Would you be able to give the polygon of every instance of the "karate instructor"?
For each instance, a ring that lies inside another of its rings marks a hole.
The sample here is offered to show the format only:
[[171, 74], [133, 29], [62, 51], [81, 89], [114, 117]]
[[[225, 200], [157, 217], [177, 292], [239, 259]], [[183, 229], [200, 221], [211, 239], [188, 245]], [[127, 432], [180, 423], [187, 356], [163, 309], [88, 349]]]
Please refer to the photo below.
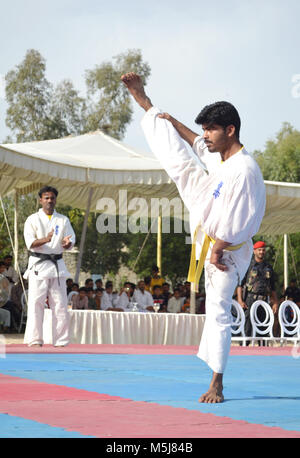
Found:
[[62, 256], [64, 251], [71, 249], [75, 242], [75, 234], [68, 218], [56, 212], [55, 208], [58, 191], [50, 186], [45, 186], [39, 191], [39, 195], [41, 207], [38, 212], [28, 216], [24, 226], [24, 236], [29, 255], [28, 267], [23, 277], [28, 280], [28, 311], [24, 342], [31, 346], [43, 346], [43, 323], [45, 304], [46, 299], [52, 311], [52, 337], [54, 346], [66, 346], [69, 342], [69, 324], [67, 306], [66, 279], [71, 276], [66, 267]]
[[[201, 137], [168, 114], [153, 106], [145, 91], [140, 77], [134, 73], [128, 73], [121, 78], [136, 101], [146, 112], [142, 122], [142, 127], [151, 149], [175, 183], [184, 202], [189, 211], [191, 231], [193, 235], [191, 261], [188, 280], [197, 287], [203, 266], [205, 270], [206, 312], [205, 323], [197, 356], [206, 362], [213, 372], [212, 378], [208, 391], [200, 397], [199, 402], [216, 403], [224, 401], [223, 388], [223, 376], [230, 350], [231, 340], [231, 316], [232, 296], [240, 278], [244, 277], [251, 259], [253, 246], [252, 237], [257, 233], [263, 217], [265, 208], [265, 188], [262, 175], [257, 164], [251, 155], [247, 153], [239, 138], [240, 124], [239, 114], [233, 105], [227, 102], [217, 102], [203, 108], [196, 119], [196, 124], [202, 125], [203, 133]], [[192, 151], [185, 142], [192, 146]]]

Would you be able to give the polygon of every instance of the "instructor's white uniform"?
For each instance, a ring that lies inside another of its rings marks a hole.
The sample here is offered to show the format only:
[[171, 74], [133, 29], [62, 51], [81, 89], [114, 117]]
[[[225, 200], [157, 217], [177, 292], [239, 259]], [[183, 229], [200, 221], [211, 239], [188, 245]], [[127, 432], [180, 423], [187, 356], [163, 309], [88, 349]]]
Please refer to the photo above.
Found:
[[243, 278], [249, 265], [253, 251], [252, 237], [258, 232], [265, 210], [265, 188], [261, 172], [255, 160], [243, 149], [222, 163], [220, 153], [209, 153], [202, 138], [196, 137], [193, 147], [194, 153], [187, 146], [170, 122], [157, 116], [161, 111], [154, 107], [147, 111], [142, 121], [142, 126], [150, 147], [176, 185], [181, 196], [190, 213], [191, 234], [194, 234], [196, 228], [200, 225], [196, 242], [197, 260], [199, 258], [205, 233], [213, 239], [220, 239], [233, 245], [244, 244], [236, 251], [224, 251], [223, 260], [229, 270], [222, 272], [210, 263], [211, 245], [205, 262], [206, 314], [205, 324], [199, 348], [198, 357], [204, 360], [214, 372], [224, 373], [230, 349], [231, 337], [231, 313], [232, 297], [239, 280]]
[[[40, 262], [39, 258], [30, 255], [24, 278], [28, 278], [28, 312], [27, 321], [24, 339], [24, 343], [31, 345], [36, 344], [43, 344], [43, 322], [45, 303], [47, 298], [50, 307], [52, 311], [52, 327], [53, 345], [58, 346], [67, 345], [69, 342], [69, 327], [67, 305], [66, 278], [71, 277], [62, 258], [57, 261], [58, 272], [53, 262], [48, 260]], [[39, 253], [60, 255], [65, 251], [61, 245], [64, 237], [71, 235], [70, 240], [73, 246], [75, 242], [75, 234], [68, 218], [54, 210], [51, 220], [41, 208], [37, 213], [30, 215], [25, 222], [24, 231], [25, 242], [28, 250]], [[37, 248], [31, 248], [32, 243], [37, 239], [45, 238], [53, 229], [54, 231], [51, 241]]]

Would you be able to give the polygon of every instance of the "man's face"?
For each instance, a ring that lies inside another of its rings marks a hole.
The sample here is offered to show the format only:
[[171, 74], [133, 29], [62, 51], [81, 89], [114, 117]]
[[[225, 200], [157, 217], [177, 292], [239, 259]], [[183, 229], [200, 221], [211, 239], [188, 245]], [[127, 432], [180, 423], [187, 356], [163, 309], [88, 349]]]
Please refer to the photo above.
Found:
[[139, 289], [142, 291], [146, 290], [145, 289], [145, 282], [144, 281], [140, 281], [138, 285]]
[[262, 261], [264, 259], [265, 255], [266, 252], [265, 247], [261, 247], [254, 250], [255, 259], [259, 260], [257, 261]]
[[41, 198], [40, 199], [40, 203], [42, 206], [42, 208], [46, 214], [52, 214], [54, 210], [56, 203], [56, 197], [54, 193], [52, 192], [47, 192], [43, 193]]
[[12, 262], [12, 258], [5, 258], [4, 261], [5, 264], [8, 268], [10, 266]]
[[229, 127], [225, 129], [223, 127], [216, 124], [208, 125], [210, 124], [202, 124], [203, 134], [203, 138], [208, 149], [210, 153], [217, 152], [222, 152], [227, 147], [229, 140], [231, 136], [231, 131]]

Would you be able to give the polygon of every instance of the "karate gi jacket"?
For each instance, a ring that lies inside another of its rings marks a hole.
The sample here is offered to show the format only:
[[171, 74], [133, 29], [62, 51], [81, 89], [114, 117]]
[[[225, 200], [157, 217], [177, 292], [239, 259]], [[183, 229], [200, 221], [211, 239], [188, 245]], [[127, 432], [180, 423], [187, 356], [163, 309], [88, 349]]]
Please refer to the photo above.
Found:
[[[50, 254], [62, 254], [65, 250], [62, 246], [62, 241], [64, 237], [71, 235], [70, 240], [72, 244], [70, 249], [75, 245], [75, 234], [68, 217], [58, 213], [55, 210], [50, 220], [45, 212], [41, 208], [39, 211], [29, 216], [25, 222], [24, 229], [24, 238], [28, 250], [39, 253]], [[29, 256], [27, 271], [24, 274], [24, 278], [27, 279], [30, 272], [34, 272], [37, 276], [38, 279], [57, 278], [57, 271], [55, 265], [49, 260], [41, 262], [39, 258], [33, 256]], [[54, 231], [51, 241], [37, 248], [31, 248], [32, 243], [37, 239], [45, 238], [53, 229]], [[63, 259], [57, 260], [59, 275], [59, 277], [71, 277]]]

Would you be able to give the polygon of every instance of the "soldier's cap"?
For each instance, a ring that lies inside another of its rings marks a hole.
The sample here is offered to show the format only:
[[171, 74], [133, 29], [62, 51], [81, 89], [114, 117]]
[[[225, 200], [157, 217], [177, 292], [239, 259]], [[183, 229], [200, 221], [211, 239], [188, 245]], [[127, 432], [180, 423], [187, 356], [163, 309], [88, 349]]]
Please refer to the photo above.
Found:
[[256, 242], [253, 246], [253, 249], [256, 249], [261, 248], [266, 246], [265, 242], [261, 241]]

